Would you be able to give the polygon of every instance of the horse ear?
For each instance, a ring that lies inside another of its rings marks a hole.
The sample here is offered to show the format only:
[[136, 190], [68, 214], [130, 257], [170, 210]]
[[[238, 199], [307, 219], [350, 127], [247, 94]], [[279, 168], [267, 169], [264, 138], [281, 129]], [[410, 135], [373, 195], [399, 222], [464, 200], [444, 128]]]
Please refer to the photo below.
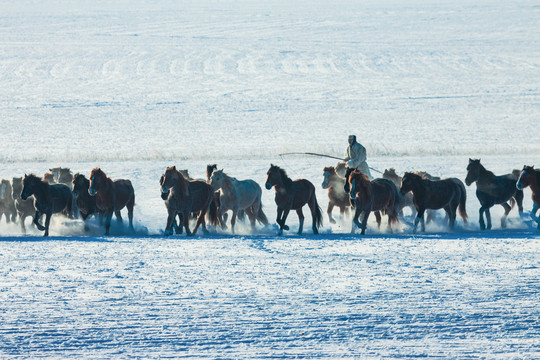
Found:
[[469, 163], [470, 165], [473, 161], [470, 157], [469, 159]]
[[175, 165], [171, 168], [174, 170], [176, 170], [176, 166]]

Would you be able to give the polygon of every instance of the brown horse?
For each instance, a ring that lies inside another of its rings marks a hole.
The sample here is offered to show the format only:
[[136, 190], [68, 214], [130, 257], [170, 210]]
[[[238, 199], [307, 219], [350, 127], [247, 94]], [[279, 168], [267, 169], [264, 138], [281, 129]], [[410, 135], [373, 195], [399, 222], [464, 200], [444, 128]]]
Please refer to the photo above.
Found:
[[122, 223], [121, 211], [125, 206], [128, 210], [129, 226], [131, 231], [134, 231], [133, 224], [133, 211], [135, 203], [135, 196], [133, 187], [131, 181], [122, 179], [114, 180], [110, 179], [100, 168], [96, 167], [91, 172], [89, 178], [90, 183], [88, 190], [89, 195], [95, 198], [97, 211], [105, 216], [105, 235], [109, 235], [109, 231], [113, 212], [115, 213], [118, 222]]
[[417, 211], [417, 216], [414, 222], [414, 228], [413, 232], [416, 233], [418, 223], [421, 222], [422, 231], [425, 231], [424, 212], [428, 209], [444, 209], [448, 217], [451, 229], [454, 229], [458, 206], [460, 215], [465, 222], [467, 221], [466, 204], [466, 190], [462, 181], [456, 178], [450, 178], [442, 180], [430, 180], [422, 178], [419, 174], [406, 172], [402, 179], [400, 193], [405, 194], [410, 191], [413, 193], [414, 201]]
[[0, 220], [3, 214], [5, 215], [7, 223], [16, 221], [17, 213], [15, 206], [15, 202], [13, 198], [12, 191], [12, 187], [10, 181], [3, 178], [0, 183]]
[[530, 214], [531, 218], [538, 223], [537, 229], [540, 230], [540, 219], [535, 215], [540, 207], [540, 170], [536, 169], [532, 166], [524, 166], [521, 172], [518, 180], [516, 186], [518, 190], [522, 190], [528, 186], [530, 187], [532, 192], [533, 208]]
[[349, 196], [344, 190], [345, 179], [337, 174], [336, 168], [331, 166], [323, 168], [323, 173], [324, 179], [322, 185], [322, 189], [328, 189], [328, 195], [329, 201], [327, 211], [328, 216], [330, 223], [335, 224], [336, 222], [332, 216], [332, 211], [334, 207], [338, 207], [342, 216], [348, 210], [351, 205], [350, 203]]
[[[485, 230], [486, 226], [484, 222], [483, 215], [485, 213], [487, 224], [487, 229], [491, 229], [491, 221], [490, 208], [496, 204], [500, 204], [504, 208], [505, 212], [501, 220], [501, 227], [506, 228], [506, 219], [514, 204], [514, 201], [517, 202], [519, 213], [523, 213], [523, 208], [522, 204], [524, 195], [522, 190], [518, 190], [516, 187], [517, 180], [513, 174], [509, 174], [497, 176], [492, 172], [487, 170], [480, 162], [480, 159], [476, 160], [470, 159], [467, 168], [467, 175], [465, 181], [468, 187], [474, 182], [476, 182], [476, 195], [481, 205], [479, 212], [479, 221], [481, 230]], [[506, 203], [510, 200], [510, 204]]]
[[[217, 208], [213, 201], [213, 196], [214, 192], [209, 184], [199, 180], [187, 181], [175, 166], [166, 168], [160, 183], [162, 193], [168, 193], [167, 201], [168, 217], [164, 235], [172, 235], [172, 229], [176, 216], [179, 215], [181, 220], [180, 227], [184, 227], [188, 236], [196, 233], [200, 225], [204, 233], [208, 233], [206, 226], [205, 217], [208, 212], [210, 224], [214, 225], [218, 223], [217, 212]], [[189, 230], [189, 215], [193, 212], [198, 212], [199, 214], [193, 233]]]
[[14, 177], [12, 180], [12, 196], [14, 199], [15, 206], [19, 219], [21, 225], [21, 229], [22, 233], [26, 233], [25, 223], [25, 219], [34, 215], [36, 210], [34, 206], [34, 197], [32, 196], [25, 200], [21, 200], [21, 195], [23, 187], [22, 183], [23, 179], [22, 177]]
[[[62, 212], [69, 217], [71, 216], [72, 196], [70, 188], [63, 184], [58, 184], [50, 185], [33, 174], [25, 176], [22, 182], [23, 186], [21, 194], [21, 199], [26, 200], [33, 195], [34, 197], [34, 206], [36, 210], [33, 222], [40, 231], [45, 231], [44, 236], [49, 236], [49, 225], [52, 214]], [[44, 214], [46, 215], [45, 226], [39, 224], [39, 219]]]
[[[388, 215], [388, 232], [392, 231], [391, 225], [398, 222], [399, 201], [400, 197], [397, 188], [390, 180], [384, 179], [377, 179], [370, 181], [368, 177], [361, 172], [355, 170], [349, 176], [348, 181], [350, 189], [350, 193], [351, 203], [355, 202], [355, 211], [351, 233], [354, 233], [355, 225], [361, 229], [361, 235], [365, 234], [368, 217], [372, 211], [382, 211]], [[358, 217], [363, 212], [362, 224], [358, 221]], [[377, 222], [380, 227], [380, 214], [377, 218]]]
[[42, 181], [44, 181], [48, 183], [50, 185], [56, 184], [55, 177], [54, 179], [54, 174], [50, 171], [49, 171], [43, 174]]
[[300, 221], [298, 234], [302, 234], [304, 219], [302, 208], [306, 203], [309, 207], [312, 215], [312, 227], [314, 234], [318, 234], [318, 230], [322, 225], [322, 212], [317, 202], [314, 185], [309, 181], [305, 179], [299, 179], [294, 181], [288, 177], [285, 171], [277, 166], [272, 165], [267, 173], [267, 179], [264, 187], [269, 190], [275, 186], [275, 201], [277, 205], [277, 222], [280, 227], [279, 234], [281, 235], [284, 230], [289, 230], [289, 228], [285, 223], [288, 215], [291, 209], [296, 210]]

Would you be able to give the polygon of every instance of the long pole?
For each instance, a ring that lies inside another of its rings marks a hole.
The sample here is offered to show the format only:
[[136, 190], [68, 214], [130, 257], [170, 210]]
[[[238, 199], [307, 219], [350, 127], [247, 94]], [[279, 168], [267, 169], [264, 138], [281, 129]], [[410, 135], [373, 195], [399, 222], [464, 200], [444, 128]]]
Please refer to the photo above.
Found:
[[[288, 152], [290, 153], [285, 153], [279, 154], [279, 156], [290, 155], [307, 155], [323, 157], [344, 161], [344, 159], [342, 158], [337, 157], [324, 154], [315, 153], [311, 152]], [[382, 174], [382, 172], [374, 168], [368, 166], [369, 168], [370, 169], [378, 173]]]

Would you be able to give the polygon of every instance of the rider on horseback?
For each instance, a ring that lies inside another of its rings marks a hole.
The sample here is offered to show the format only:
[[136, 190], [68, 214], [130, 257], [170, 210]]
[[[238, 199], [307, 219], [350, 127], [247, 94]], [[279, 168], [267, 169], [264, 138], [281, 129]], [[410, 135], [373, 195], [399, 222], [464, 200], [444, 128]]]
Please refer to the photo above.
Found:
[[344, 160], [348, 168], [356, 169], [367, 175], [370, 180], [373, 179], [370, 172], [369, 167], [366, 161], [366, 148], [356, 141], [356, 135], [350, 135], [348, 139], [349, 145], [346, 152], [346, 156]]

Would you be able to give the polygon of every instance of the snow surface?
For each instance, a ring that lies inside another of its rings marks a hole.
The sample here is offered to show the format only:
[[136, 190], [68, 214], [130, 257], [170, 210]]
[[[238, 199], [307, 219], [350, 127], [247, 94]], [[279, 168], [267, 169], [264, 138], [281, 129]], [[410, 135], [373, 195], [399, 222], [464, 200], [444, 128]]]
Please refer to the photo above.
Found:
[[[498, 174], [540, 163], [539, 100], [539, 5], [532, 1], [270, 1], [262, 3], [247, 1], [23, 1], [2, 4], [0, 14], [0, 178], [10, 178], [60, 165], [85, 174], [98, 165], [112, 178], [131, 178], [136, 192], [135, 235], [113, 222], [112, 237], [102, 237], [103, 229], [93, 221], [87, 234], [80, 220], [53, 218], [49, 240], [28, 225], [29, 236], [21, 236], [18, 224], [0, 224], [0, 357], [47, 358], [417, 358], [540, 358], [540, 233], [513, 208], [507, 230], [500, 229], [501, 206], [492, 208], [494, 231], [479, 232], [475, 186], [468, 187], [468, 225], [458, 220], [456, 231], [450, 233], [440, 220], [427, 225], [427, 233], [411, 237], [411, 227], [403, 222], [392, 236], [379, 231], [371, 217], [366, 236], [350, 235], [349, 217], [330, 225], [325, 214], [321, 235], [313, 236], [308, 215], [303, 236], [294, 236], [298, 222], [295, 212], [288, 217], [291, 231], [277, 238], [275, 225], [253, 231], [240, 226], [238, 235], [212, 228], [209, 236], [162, 238], [167, 213], [159, 194], [158, 179], [168, 165], [189, 169], [191, 176], [203, 178], [207, 163], [216, 163], [230, 175], [263, 183], [270, 163], [284, 167], [292, 178], [306, 177], [316, 185], [318, 202], [326, 213], [327, 197], [322, 187], [322, 168], [336, 162], [326, 158], [278, 156], [285, 151], [308, 151], [340, 156], [345, 152], [347, 134], [356, 133], [368, 150], [369, 164], [376, 169], [425, 170], [435, 175], [465, 178], [468, 157], [481, 158], [484, 166]], [[272, 221], [276, 215], [272, 191], [263, 190], [264, 211]], [[524, 207], [528, 212], [533, 205], [527, 188]]]

